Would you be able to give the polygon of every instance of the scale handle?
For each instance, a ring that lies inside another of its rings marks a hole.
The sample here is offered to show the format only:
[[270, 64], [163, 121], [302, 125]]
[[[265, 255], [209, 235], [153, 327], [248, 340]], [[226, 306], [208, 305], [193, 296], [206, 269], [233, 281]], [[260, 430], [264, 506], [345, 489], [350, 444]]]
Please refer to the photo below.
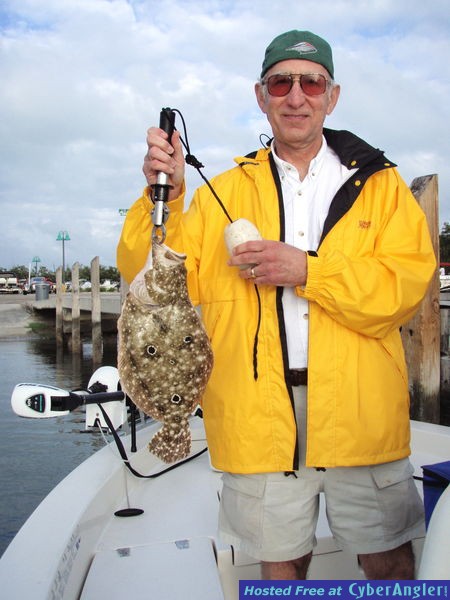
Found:
[[[166, 235], [165, 223], [168, 217], [168, 209], [166, 205], [169, 197], [169, 188], [171, 187], [169, 183], [169, 176], [165, 173], [160, 172], [157, 176], [156, 184], [153, 187], [153, 201], [154, 207], [152, 211], [152, 221], [153, 225], [152, 236], [152, 241], [163, 243]], [[160, 115], [160, 128], [167, 133], [169, 142], [171, 142], [172, 135], [174, 130], [175, 116], [175, 112], [169, 108], [162, 108]]]
[[160, 115], [160, 122], [159, 127], [163, 130], [168, 134], [168, 139], [170, 143], [175, 126], [175, 113], [172, 109], [168, 108], [162, 108]]
[[[159, 173], [157, 177], [157, 181], [154, 187], [154, 202], [160, 201], [167, 202], [168, 197], [169, 187], [168, 181], [169, 177], [166, 173]], [[167, 133], [169, 142], [170, 144], [175, 125], [175, 112], [169, 108], [163, 108], [160, 113], [160, 128]]]

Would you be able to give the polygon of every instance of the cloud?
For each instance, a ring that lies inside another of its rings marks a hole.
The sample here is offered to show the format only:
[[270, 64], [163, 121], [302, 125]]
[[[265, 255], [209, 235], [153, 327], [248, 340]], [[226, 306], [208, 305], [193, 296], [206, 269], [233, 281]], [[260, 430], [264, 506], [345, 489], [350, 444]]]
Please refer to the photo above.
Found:
[[[71, 240], [66, 245], [66, 262], [87, 264], [98, 254], [103, 265], [115, 264], [115, 249], [123, 220], [118, 209], [130, 206], [145, 184], [141, 169], [147, 127], [158, 122], [161, 106], [179, 107], [186, 119], [192, 151], [204, 164], [208, 177], [233, 165], [232, 158], [259, 147], [259, 133], [271, 131], [256, 105], [253, 90], [267, 43], [278, 33], [292, 28], [311, 29], [329, 39], [335, 51], [336, 77], [342, 87], [341, 100], [327, 125], [351, 130], [387, 152], [408, 183], [417, 175], [439, 173], [441, 222], [450, 220], [448, 155], [449, 83], [447, 59], [450, 53], [448, 22], [450, 10], [447, 0], [424, 3], [418, 0], [377, 1], [325, 0], [262, 0], [256, 3], [243, 0], [5, 0], [0, 9], [0, 207], [3, 221], [0, 242], [0, 267], [27, 264], [37, 254], [49, 269], [61, 262], [61, 248], [56, 239], [59, 230], [69, 230]], [[190, 170], [186, 178], [191, 192], [202, 181]]]

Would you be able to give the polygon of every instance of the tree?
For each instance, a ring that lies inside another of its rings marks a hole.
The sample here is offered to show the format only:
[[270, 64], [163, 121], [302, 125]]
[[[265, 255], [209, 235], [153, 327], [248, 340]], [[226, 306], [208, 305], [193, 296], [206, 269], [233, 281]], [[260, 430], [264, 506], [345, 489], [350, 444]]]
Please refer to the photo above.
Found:
[[102, 281], [107, 280], [118, 282], [120, 281], [120, 276], [119, 272], [117, 268], [112, 266], [106, 267], [100, 265], [100, 278]]
[[80, 263], [79, 270], [79, 276], [80, 280], [83, 280], [90, 281], [91, 277], [90, 272], [90, 268], [89, 266], [81, 265]]
[[27, 267], [23, 265], [14, 265], [9, 271], [13, 273], [19, 279], [28, 279], [29, 271], [28, 267]]
[[[115, 282], [120, 282], [120, 275], [118, 270], [116, 267], [100, 265], [100, 281], [108, 280]], [[24, 265], [16, 265], [11, 268], [5, 268], [0, 266], [0, 273], [12, 273], [19, 279], [28, 279], [29, 273], [29, 267]], [[37, 274], [33, 268], [31, 275], [34, 276], [36, 275], [46, 277], [55, 282], [56, 276], [54, 271], [42, 265], [39, 265]], [[89, 282], [91, 277], [90, 266], [80, 264], [79, 271], [79, 275], [80, 279], [89, 280]], [[65, 270], [65, 281], [71, 281], [71, 269], [68, 265]]]
[[440, 247], [440, 263], [450, 263], [450, 223], [445, 222], [443, 226], [439, 237]]

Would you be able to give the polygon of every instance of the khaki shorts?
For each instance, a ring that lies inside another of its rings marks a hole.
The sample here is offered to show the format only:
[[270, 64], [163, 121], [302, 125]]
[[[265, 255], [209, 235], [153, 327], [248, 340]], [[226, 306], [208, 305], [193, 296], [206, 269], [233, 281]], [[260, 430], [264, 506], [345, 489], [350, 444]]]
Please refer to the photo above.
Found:
[[[349, 467], [329, 468], [323, 471], [301, 466], [295, 476], [278, 473], [243, 475], [224, 473], [219, 518], [220, 537], [223, 541], [259, 560], [273, 562], [292, 560], [308, 554], [314, 547], [320, 495], [324, 496], [329, 527], [338, 546], [357, 554], [380, 552], [395, 548], [419, 535], [423, 535], [423, 505], [412, 477], [413, 470], [408, 458], [389, 463], [364, 467]], [[298, 418], [305, 413], [306, 399], [306, 387], [293, 388]]]

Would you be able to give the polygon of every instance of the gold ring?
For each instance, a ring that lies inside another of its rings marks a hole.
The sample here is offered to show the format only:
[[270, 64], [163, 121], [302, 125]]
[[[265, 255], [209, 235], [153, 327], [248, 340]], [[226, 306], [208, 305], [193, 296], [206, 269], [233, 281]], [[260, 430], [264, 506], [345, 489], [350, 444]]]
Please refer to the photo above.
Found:
[[254, 267], [251, 267], [250, 272], [251, 272], [251, 276], [254, 280], [256, 277], [256, 273], [255, 275]]

